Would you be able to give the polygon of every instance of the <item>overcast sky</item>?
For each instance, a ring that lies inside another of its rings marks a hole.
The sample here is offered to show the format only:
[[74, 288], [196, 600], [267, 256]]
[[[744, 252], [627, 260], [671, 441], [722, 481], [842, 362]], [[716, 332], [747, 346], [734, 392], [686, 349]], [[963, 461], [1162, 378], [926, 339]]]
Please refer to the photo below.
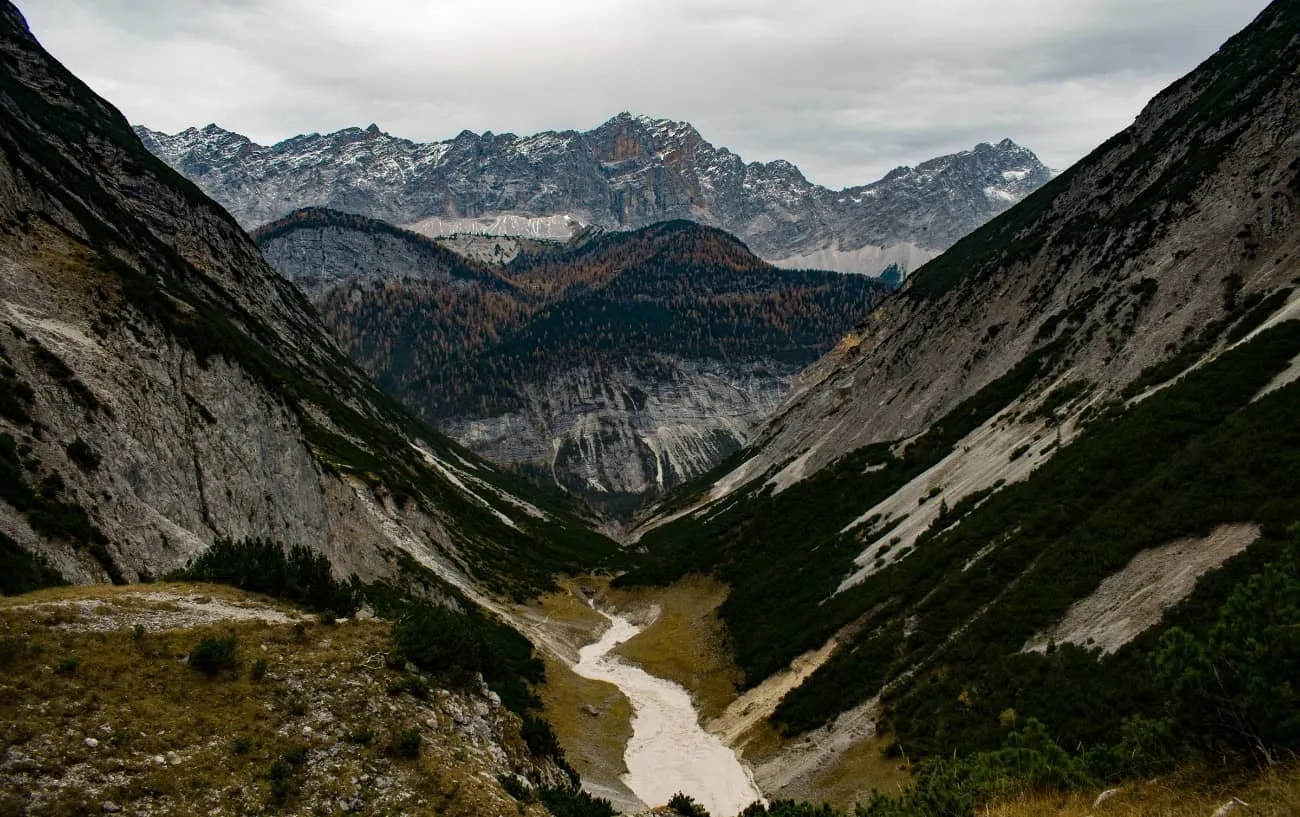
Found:
[[791, 160], [813, 181], [834, 187], [865, 183], [896, 167], [1007, 136], [1032, 149], [1051, 167], [1064, 168], [1128, 123], [1154, 93], [1198, 64], [1267, 5], [1264, 0], [569, 0], [17, 0], [36, 35], [55, 56], [139, 124], [170, 132], [214, 122], [266, 144], [300, 133], [376, 123], [392, 134], [424, 142], [451, 138], [464, 129], [525, 134], [548, 129], [589, 129], [622, 110], [691, 122], [711, 141], [752, 161]]

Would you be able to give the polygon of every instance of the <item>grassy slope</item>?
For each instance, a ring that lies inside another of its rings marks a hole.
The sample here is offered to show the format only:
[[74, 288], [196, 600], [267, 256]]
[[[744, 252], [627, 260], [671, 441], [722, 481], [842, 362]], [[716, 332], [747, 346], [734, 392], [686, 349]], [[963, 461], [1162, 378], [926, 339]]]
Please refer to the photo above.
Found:
[[1236, 798], [1250, 806], [1237, 812], [1264, 817], [1289, 817], [1300, 813], [1300, 767], [1291, 764], [1268, 770], [1259, 776], [1245, 778], [1221, 775], [1212, 769], [1189, 767], [1163, 778], [1126, 785], [1101, 804], [1093, 807], [1100, 792], [1052, 793], [1037, 792], [993, 802], [979, 813], [984, 817], [1206, 817]]
[[[521, 807], [481, 773], [486, 765], [477, 742], [458, 729], [450, 708], [473, 707], [473, 700], [439, 692], [428, 700], [386, 691], [406, 671], [385, 669], [390, 625], [377, 621], [356, 621], [327, 628], [279, 603], [220, 586], [171, 584], [129, 588], [60, 588], [0, 601], [0, 744], [14, 761], [0, 771], [0, 812], [11, 814], [27, 799], [31, 814], [75, 814], [110, 800], [129, 812], [144, 808], [175, 815], [236, 814], [271, 809], [336, 811], [345, 802], [360, 801], [362, 814], [394, 811], [415, 814], [521, 814]], [[146, 592], [212, 599], [206, 606], [228, 603], [280, 611], [303, 624], [224, 621], [181, 629], [154, 629], [176, 618], [178, 603], [138, 596]], [[178, 662], [204, 637], [237, 636], [238, 669], [212, 678]], [[390, 749], [398, 732], [416, 729], [422, 737], [418, 758], [395, 757]], [[514, 716], [503, 714], [507, 752], [526, 755]], [[254, 663], [266, 661], [266, 677], [253, 679]], [[83, 632], [70, 629], [97, 623], [110, 629]], [[132, 621], [146, 622], [139, 635], [132, 630]]]
[[741, 676], [725, 646], [725, 632], [716, 612], [727, 596], [727, 587], [709, 577], [693, 575], [665, 588], [642, 588], [612, 591], [607, 601], [619, 610], [658, 609], [658, 616], [636, 636], [618, 647], [614, 652], [652, 674], [678, 683], [690, 692], [702, 719], [707, 720], [720, 714], [737, 697]]

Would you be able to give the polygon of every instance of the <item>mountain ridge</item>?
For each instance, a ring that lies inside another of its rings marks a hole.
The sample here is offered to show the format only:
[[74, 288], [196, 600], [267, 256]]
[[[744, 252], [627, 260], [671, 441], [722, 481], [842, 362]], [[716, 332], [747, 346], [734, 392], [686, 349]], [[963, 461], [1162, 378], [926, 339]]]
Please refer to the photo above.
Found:
[[[623, 230], [680, 217], [720, 227], [744, 239], [761, 257], [784, 267], [815, 267], [876, 274], [895, 263], [909, 271], [1051, 178], [1051, 172], [1030, 152], [1008, 139], [894, 170], [875, 183], [833, 190], [811, 183], [788, 161], [747, 162], [727, 149], [713, 146], [690, 124], [623, 113], [589, 131], [552, 131], [525, 137], [464, 131], [448, 141], [422, 144], [388, 135], [376, 126], [297, 136], [266, 147], [213, 125], [169, 135], [138, 126], [135, 131], [149, 149], [192, 178], [251, 228], [306, 206], [319, 206], [371, 216], [424, 233], [474, 232], [481, 223], [538, 237], [567, 238], [578, 223]], [[502, 228], [502, 217], [516, 226]]]

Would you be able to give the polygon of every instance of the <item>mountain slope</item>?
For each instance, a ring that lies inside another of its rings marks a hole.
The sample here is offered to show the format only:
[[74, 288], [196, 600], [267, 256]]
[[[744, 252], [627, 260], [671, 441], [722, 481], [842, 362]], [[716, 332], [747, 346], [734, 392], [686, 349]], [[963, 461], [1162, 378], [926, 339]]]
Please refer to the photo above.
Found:
[[[863, 720], [879, 720], [909, 754], [998, 748], [1005, 730], [998, 717], [1039, 717], [1064, 746], [1102, 747], [1120, 742], [1121, 714], [1160, 718], [1165, 698], [1149, 663], [1163, 629], [1175, 624], [1203, 634], [1232, 588], [1282, 551], [1287, 527], [1300, 518], [1300, 441], [1292, 419], [1300, 413], [1300, 260], [1300, 145], [1294, 138], [1300, 118], [1300, 10], [1279, 1], [1201, 67], [1153, 100], [1134, 125], [1045, 187], [926, 266], [833, 352], [811, 369], [733, 468], [665, 505], [640, 529], [648, 564], [623, 582], [662, 581], [693, 571], [714, 572], [733, 589], [720, 611], [749, 686], [760, 683], [804, 652], [803, 680], [773, 712], [789, 733], [811, 731], [809, 746], [845, 746]], [[1146, 608], [1130, 614], [1115, 593], [1137, 582], [1148, 591]], [[781, 754], [758, 777], [798, 790]], [[1104, 643], [1112, 656], [1087, 652]], [[831, 749], [814, 766], [836, 761]]]
[[817, 358], [841, 333], [867, 315], [887, 289], [860, 276], [778, 270], [762, 262], [731, 236], [687, 222], [671, 222], [631, 232], [588, 236], [562, 248], [522, 255], [496, 272], [461, 262], [430, 240], [377, 222], [320, 210], [298, 213], [259, 230], [255, 235], [269, 261], [288, 278], [306, 284], [328, 325], [348, 350], [385, 388], [473, 450], [494, 460], [525, 467], [610, 511], [623, 512], [712, 467], [747, 441], [751, 429], [777, 405], [799, 367]]
[[908, 272], [1049, 180], [1052, 175], [1031, 152], [1007, 140], [895, 170], [879, 181], [835, 191], [810, 183], [790, 162], [752, 163], [709, 143], [688, 123], [621, 114], [589, 132], [549, 132], [527, 137], [464, 132], [449, 142], [418, 144], [385, 134], [375, 127], [301, 136], [266, 147], [212, 125], [171, 135], [136, 128], [145, 145], [223, 204], [248, 228], [268, 222], [302, 207], [318, 206], [366, 215], [432, 235], [471, 232], [565, 239], [581, 224], [628, 230], [671, 219], [686, 219], [721, 228], [740, 237], [762, 257], [780, 266], [877, 274], [894, 264]]
[[557, 507], [537, 508], [508, 493], [509, 479], [411, 419], [351, 364], [328, 337], [303, 296], [269, 267], [232, 218], [145, 150], [123, 118], [39, 48], [16, 9], [6, 4], [0, 16], [0, 265], [0, 387], [0, 549], [17, 560], [36, 553], [71, 581], [136, 580], [164, 574], [219, 537], [260, 536], [309, 545], [328, 556], [338, 571], [375, 579], [419, 566], [468, 587], [470, 577], [494, 589], [545, 587], [552, 571], [601, 560], [612, 547]]

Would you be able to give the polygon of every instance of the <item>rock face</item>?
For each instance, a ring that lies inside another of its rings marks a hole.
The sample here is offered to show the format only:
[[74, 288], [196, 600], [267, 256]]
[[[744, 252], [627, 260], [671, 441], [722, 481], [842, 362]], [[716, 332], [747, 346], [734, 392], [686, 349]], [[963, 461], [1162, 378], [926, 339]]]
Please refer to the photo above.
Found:
[[654, 497], [709, 470], [745, 445], [754, 430], [778, 405], [798, 371], [797, 365], [770, 360], [731, 362], [663, 355], [650, 355], [642, 367], [576, 367], [522, 388], [523, 404], [519, 410], [487, 418], [449, 418], [440, 424], [443, 430], [490, 461], [533, 465], [569, 491], [585, 495], [613, 511], [635, 510], [646, 497]]
[[[1257, 101], [1253, 85], [1235, 88], [1223, 55], [1152, 100], [1135, 123], [1013, 211], [960, 242], [892, 299], [853, 342], [809, 370], [768, 430], [755, 471], [814, 449], [804, 473], [811, 474], [843, 453], [870, 443], [912, 436], [1051, 340], [1069, 335], [1068, 367], [1072, 376], [1116, 391], [1174, 352], [1186, 349], [1214, 321], [1240, 319], [1240, 303], [1287, 288], [1295, 277], [1292, 248], [1300, 153], [1285, 104], [1290, 85]], [[1223, 86], [1239, 96], [1204, 118], [1192, 114]], [[1230, 122], [1231, 113], [1250, 110], [1251, 123]]]
[[[41, 50], [12, 4], [0, 7], [0, 268], [0, 546], [6, 557], [38, 554], [68, 580], [133, 580], [163, 575], [219, 537], [264, 537], [308, 545], [326, 554], [339, 571], [370, 578], [395, 575], [401, 563], [421, 565], [456, 583], [529, 584], [547, 570], [547, 549], [565, 511], [542, 511], [496, 487], [501, 476], [405, 414], [344, 357], [299, 291], [272, 270], [233, 219], [142, 147], [123, 117]], [[528, 541], [514, 561], [501, 554]]]
[[779, 266], [877, 274], [894, 264], [908, 272], [1051, 179], [1051, 172], [1029, 151], [1007, 140], [895, 170], [876, 182], [836, 191], [811, 183], [789, 162], [747, 163], [730, 151], [710, 145], [689, 123], [620, 114], [592, 131], [547, 132], [528, 137], [464, 132], [449, 142], [419, 144], [388, 135], [375, 127], [301, 136], [267, 147], [213, 125], [172, 135], [136, 128], [145, 145], [226, 207], [249, 229], [303, 207], [318, 206], [374, 217], [432, 235], [475, 233], [568, 239], [581, 224], [627, 230], [670, 219], [687, 219], [724, 229], [742, 238], [759, 256]]
[[463, 254], [444, 248], [441, 243], [376, 221], [318, 209], [306, 209], [255, 232], [253, 236], [268, 263], [316, 302], [346, 283], [372, 283], [387, 280], [407, 280], [454, 288], [482, 283], [490, 286], [496, 279], [492, 272], [464, 260]]
[[865, 317], [887, 288], [860, 276], [780, 271], [760, 261], [730, 235], [682, 221], [637, 231], [583, 236], [567, 244], [526, 253], [505, 267], [475, 265], [424, 237], [372, 220], [314, 208], [299, 212], [254, 233], [269, 263], [307, 292], [346, 349], [388, 389], [464, 445], [493, 461], [520, 466], [609, 512], [624, 513], [716, 465], [747, 442], [753, 429], [778, 403], [800, 367], [814, 359], [841, 333]]

